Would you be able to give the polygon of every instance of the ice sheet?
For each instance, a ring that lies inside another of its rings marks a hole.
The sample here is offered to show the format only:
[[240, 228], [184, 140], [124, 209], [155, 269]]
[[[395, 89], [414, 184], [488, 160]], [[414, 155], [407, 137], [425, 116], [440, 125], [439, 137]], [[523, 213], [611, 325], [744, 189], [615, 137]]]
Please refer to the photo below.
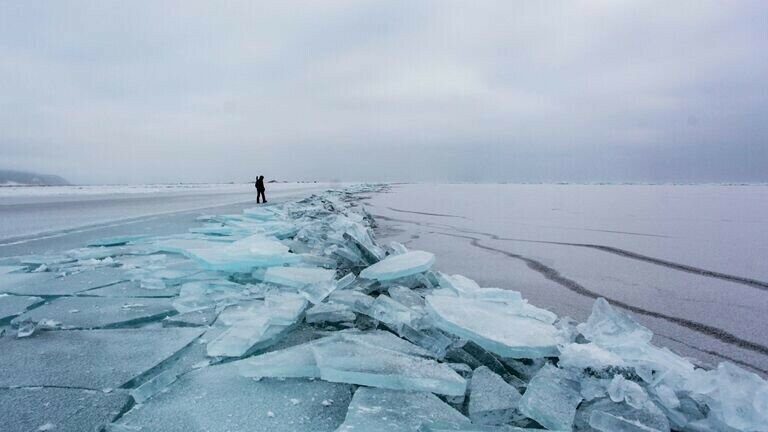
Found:
[[[691, 362], [651, 343], [651, 332], [624, 312], [599, 299], [589, 319], [583, 325], [528, 303], [521, 294], [526, 277], [494, 278], [498, 271], [486, 271], [494, 288], [484, 288], [467, 277], [433, 272], [431, 253], [407, 251], [403, 245], [380, 246], [373, 234], [371, 216], [346, 192], [329, 192], [298, 201], [258, 207], [261, 218], [230, 214], [203, 217], [206, 224], [185, 234], [137, 239], [135, 244], [121, 245], [124, 238], [113, 238], [99, 246], [7, 260], [0, 282], [19, 278], [13, 289], [44, 289], [56, 298], [24, 314], [22, 324], [47, 318], [49, 330], [19, 340], [10, 334], [0, 338], [0, 362], [13, 372], [0, 387], [37, 385], [87, 388], [95, 391], [124, 385], [140, 404], [114, 430], [157, 424], [168, 430], [206, 413], [219, 422], [204, 424], [210, 429], [274, 429], [281, 414], [298, 431], [319, 420], [304, 416], [305, 393], [320, 386], [345, 389], [348, 401], [354, 384], [374, 387], [357, 389], [359, 394], [384, 389], [406, 400], [414, 391], [439, 394], [457, 413], [494, 426], [469, 425], [466, 420], [451, 424], [405, 422], [407, 430], [518, 430], [509, 425], [567, 430], [673, 429], [678, 430], [751, 430], [765, 423], [766, 383], [760, 378], [728, 363], [715, 370], [696, 369]], [[225, 400], [222, 382], [239, 391], [236, 403], [251, 408], [239, 413], [194, 389], [206, 387]], [[324, 397], [317, 409], [339, 408], [326, 424], [330, 430], [341, 424], [348, 403]], [[360, 420], [372, 427], [395, 418], [360, 415], [360, 405], [350, 407], [345, 428]], [[257, 398], [280, 394], [295, 382], [301, 393], [284, 399], [285, 407]], [[61, 326], [98, 327], [139, 326], [134, 330], [62, 331]], [[437, 415], [448, 405], [441, 403], [412, 417]], [[164, 321], [150, 310], [157, 306], [165, 313], [181, 313]], [[254, 407], [270, 406], [264, 417], [253, 417]], [[255, 399], [249, 391], [253, 386], [263, 389]], [[388, 401], [378, 406], [385, 410], [398, 406]], [[53, 285], [44, 279], [66, 274]], [[528, 270], [547, 265], [530, 262]], [[300, 259], [285, 266], [283, 258]], [[499, 253], [481, 253], [487, 260]], [[474, 373], [467, 393], [467, 376]], [[206, 335], [190, 345], [203, 330]]]
[[257, 234], [229, 244], [224, 243], [208, 247], [186, 249], [185, 254], [198, 261], [210, 270], [247, 273], [258, 267], [280, 266], [286, 264], [300, 262], [300, 257], [291, 253], [288, 247], [276, 240]]
[[169, 387], [168, 391], [157, 395], [141, 408], [130, 412], [118, 422], [121, 426], [168, 432], [185, 432], [201, 430], [212, 432], [246, 431], [261, 432], [333, 432], [342, 422], [352, 395], [351, 386], [320, 381], [292, 380], [266, 380], [257, 381], [241, 376], [229, 364], [204, 368], [185, 375]]
[[482, 366], [474, 370], [469, 388], [470, 396], [468, 409], [469, 415], [473, 423], [488, 425], [503, 425], [523, 416], [518, 412], [518, 405], [522, 395], [501, 377], [493, 372], [486, 366]]
[[432, 424], [436, 422], [453, 425], [469, 425], [469, 420], [454, 409], [430, 393], [400, 392], [389, 390], [360, 387], [355, 393], [343, 424], [338, 428], [337, 432], [410, 432], [417, 431], [420, 426]]
[[63, 331], [44, 332], [29, 338], [19, 339], [7, 337], [0, 338], [0, 362], [9, 373], [0, 374], [0, 387], [23, 386], [44, 386], [75, 387], [99, 390], [119, 387], [136, 379], [168, 358], [198, 338], [202, 332], [196, 329], [159, 329], [154, 329]]
[[[119, 268], [111, 267], [101, 267], [60, 277], [47, 272], [43, 273], [34, 273], [18, 274], [24, 277], [19, 280], [0, 287], [0, 291], [22, 295], [39, 295], [43, 296], [60, 295], [70, 295], [96, 288], [110, 285], [127, 280], [125, 272]], [[17, 274], [0, 275], [0, 280], [5, 279], [9, 276]]]
[[17, 296], [12, 295], [0, 294], [0, 325], [7, 323], [14, 317], [21, 314], [30, 307], [43, 302], [43, 299], [39, 297]]
[[39, 388], [0, 389], [0, 416], [4, 432], [41, 431], [58, 431], [75, 432], [100, 430], [130, 406], [130, 397], [126, 391], [117, 390], [107, 393], [79, 389], [57, 388]]
[[522, 413], [548, 429], [555, 430], [571, 430], [577, 407], [582, 398], [579, 392], [579, 385], [575, 378], [564, 371], [550, 365], [546, 365], [532, 379], [519, 403], [519, 408]]
[[226, 331], [210, 342], [207, 347], [207, 354], [211, 357], [242, 357], [258, 349], [262, 349], [277, 341], [278, 337], [288, 330], [297, 322], [307, 306], [307, 301], [297, 294], [279, 293], [268, 295], [264, 301], [256, 301], [244, 306], [232, 306], [220, 314], [218, 320], [229, 327]]
[[381, 261], [363, 270], [359, 275], [363, 278], [384, 281], [396, 279], [424, 272], [430, 268], [435, 263], [435, 258], [433, 254], [423, 251], [410, 251], [405, 253], [388, 257]]
[[442, 296], [426, 296], [426, 302], [428, 311], [438, 327], [448, 332], [474, 341], [486, 349], [503, 357], [522, 358], [533, 358], [551, 356], [556, 356], [559, 352], [557, 346], [564, 341], [555, 327], [544, 322], [515, 314], [504, 304], [465, 298]]
[[241, 372], [252, 377], [294, 377], [321, 378], [328, 381], [365, 385], [398, 390], [419, 391], [428, 391], [449, 395], [463, 395], [466, 388], [466, 381], [446, 365], [424, 358], [427, 352], [386, 332], [358, 333], [345, 332], [282, 351], [269, 353], [239, 362]]
[[56, 321], [65, 329], [84, 329], [107, 328], [134, 326], [140, 323], [159, 320], [176, 313], [169, 300], [165, 299], [144, 298], [140, 299], [133, 298], [71, 297], [61, 297], [25, 313], [14, 319], [13, 323], [25, 321], [38, 322], [45, 319]]

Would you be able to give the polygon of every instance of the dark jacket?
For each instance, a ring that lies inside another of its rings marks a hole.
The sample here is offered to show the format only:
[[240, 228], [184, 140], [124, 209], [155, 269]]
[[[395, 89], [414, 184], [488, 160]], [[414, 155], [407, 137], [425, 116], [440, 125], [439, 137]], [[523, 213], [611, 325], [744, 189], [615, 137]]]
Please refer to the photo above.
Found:
[[263, 179], [259, 178], [258, 180], [257, 178], [255, 185], [257, 190], [261, 190], [261, 191], [265, 190]]

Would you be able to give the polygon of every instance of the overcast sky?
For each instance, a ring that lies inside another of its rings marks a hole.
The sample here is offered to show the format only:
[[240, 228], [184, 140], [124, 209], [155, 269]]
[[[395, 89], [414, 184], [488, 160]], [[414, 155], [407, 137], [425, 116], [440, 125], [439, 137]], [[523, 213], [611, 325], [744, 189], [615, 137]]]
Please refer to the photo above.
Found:
[[285, 1], [265, 2], [0, 0], [0, 168], [59, 174], [76, 183], [121, 183], [247, 180], [259, 173], [278, 179], [458, 181], [768, 181], [768, 1], [647, 0], [531, 1]]

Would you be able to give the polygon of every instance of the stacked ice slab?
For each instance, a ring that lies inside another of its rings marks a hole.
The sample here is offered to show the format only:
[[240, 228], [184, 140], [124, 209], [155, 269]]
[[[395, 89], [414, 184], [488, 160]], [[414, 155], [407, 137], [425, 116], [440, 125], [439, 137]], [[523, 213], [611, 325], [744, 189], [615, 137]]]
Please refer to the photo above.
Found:
[[[164, 237], [124, 236], [92, 241], [89, 247], [54, 256], [23, 257], [0, 268], [0, 324], [13, 323], [22, 339], [7, 334], [0, 339], [0, 361], [17, 369], [0, 387], [43, 385], [89, 389], [89, 375], [107, 381], [113, 363], [121, 370], [119, 385], [136, 405], [132, 410], [100, 416], [112, 421], [107, 430], [220, 431], [552, 431], [652, 432], [681, 431], [768, 431], [768, 384], [758, 376], [726, 362], [714, 370], [702, 370], [668, 350], [651, 345], [651, 332], [600, 298], [587, 321], [579, 325], [528, 303], [517, 291], [483, 287], [469, 278], [434, 271], [435, 255], [396, 244], [380, 245], [373, 235], [374, 220], [359, 203], [356, 193], [381, 189], [374, 186], [358, 186], [345, 191], [330, 191], [297, 201], [256, 207], [238, 214], [201, 216], [201, 225], [184, 234]], [[52, 365], [34, 363], [42, 358], [68, 358], [46, 351], [50, 345], [65, 352], [68, 343], [80, 353], [99, 349], [105, 365], [86, 374], [58, 374], [49, 382], [39, 382]], [[110, 332], [121, 339], [114, 346], [137, 344], [141, 337], [152, 343], [137, 356], [128, 349], [132, 367], [124, 366], [108, 349], [86, 346], [91, 341], [110, 340]], [[24, 431], [48, 426], [43, 424], [20, 427]], [[37, 337], [45, 329], [59, 337]]]

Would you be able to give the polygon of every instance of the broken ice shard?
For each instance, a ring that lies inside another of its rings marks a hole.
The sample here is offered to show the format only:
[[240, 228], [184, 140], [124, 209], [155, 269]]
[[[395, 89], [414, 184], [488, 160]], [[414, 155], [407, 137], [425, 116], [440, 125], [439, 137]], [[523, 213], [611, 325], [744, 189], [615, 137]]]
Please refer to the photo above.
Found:
[[[258, 270], [253, 273], [254, 277], [260, 280], [278, 285], [289, 287], [295, 289], [307, 299], [314, 304], [318, 304], [337, 288], [337, 283], [335, 280], [335, 270], [310, 267], [270, 267], [270, 268]], [[350, 283], [354, 280], [354, 275], [349, 274], [337, 282], [346, 285]]]
[[198, 329], [179, 329], [156, 328], [152, 329], [131, 329], [52, 331], [39, 338], [20, 339], [5, 337], [0, 339], [0, 362], [5, 370], [15, 373], [0, 373], [0, 387], [23, 386], [45, 386], [89, 388], [93, 389], [116, 388], [126, 385], [180, 351], [203, 333]]
[[165, 318], [162, 323], [164, 327], [193, 327], [208, 326], [212, 324], [218, 315], [214, 307], [209, 307], [211, 308], [201, 309]]
[[449, 367], [433, 360], [417, 357], [400, 352], [368, 345], [352, 340], [327, 339], [317, 342], [313, 347], [322, 379], [329, 381], [350, 383], [398, 390], [423, 391], [456, 396], [464, 395], [467, 382]]
[[95, 288], [106, 286], [123, 281], [127, 279], [124, 270], [112, 267], [101, 267], [96, 269], [80, 272], [61, 277], [54, 277], [54, 274], [48, 272], [38, 273], [13, 273], [0, 275], [0, 292], [14, 293], [20, 295], [34, 295], [49, 296], [69, 295]]
[[348, 290], [336, 290], [330, 295], [329, 300], [330, 302], [342, 304], [350, 307], [354, 311], [358, 313], [367, 314], [375, 299], [372, 297], [358, 291]]
[[550, 324], [531, 318], [514, 314], [514, 309], [503, 303], [490, 302], [466, 298], [430, 295], [426, 297], [427, 310], [439, 329], [473, 341], [487, 350], [503, 357], [518, 358], [534, 358], [556, 356], [559, 352], [557, 346], [564, 341], [557, 329]]
[[587, 339], [603, 347], [618, 346], [632, 344], [636, 345], [649, 342], [653, 336], [651, 331], [635, 322], [629, 315], [612, 308], [604, 298], [598, 298], [593, 305], [592, 312], [586, 323], [579, 324], [577, 328]]
[[113, 328], [138, 324], [144, 322], [159, 320], [176, 313], [168, 299], [140, 298], [76, 297], [62, 297], [29, 311], [16, 318], [14, 322], [30, 321], [39, 322], [46, 319], [50, 319], [60, 323], [62, 328], [75, 329]]
[[648, 427], [638, 422], [601, 411], [593, 411], [589, 419], [589, 425], [597, 431], [606, 432], [667, 432], [670, 430], [657, 429]]
[[14, 317], [24, 312], [27, 308], [40, 303], [44, 300], [39, 297], [16, 296], [4, 294], [0, 294], [0, 325], [4, 324]]
[[508, 423], [517, 418], [522, 417], [518, 410], [518, 404], [522, 395], [515, 388], [505, 382], [503, 378], [493, 372], [487, 366], [481, 366], [474, 371], [470, 384], [469, 415], [473, 423], [488, 425], [499, 425]]
[[141, 404], [170, 385], [177, 380], [177, 375], [175, 371], [171, 370], [167, 370], [160, 373], [130, 392], [136, 403]]
[[324, 322], [335, 323], [339, 322], [352, 321], [355, 319], [356, 315], [349, 306], [337, 303], [320, 303], [307, 310], [305, 317], [305, 321], [308, 323], [319, 323]]
[[242, 357], [257, 349], [263, 348], [273, 343], [298, 320], [307, 305], [307, 300], [296, 294], [282, 293], [268, 296], [264, 301], [256, 301], [247, 306], [237, 306], [231, 307], [220, 314], [218, 320], [230, 326], [228, 329], [207, 345], [207, 355], [211, 357]]
[[626, 366], [633, 367], [637, 373], [647, 381], [654, 380], [654, 373], [662, 375], [665, 383], [677, 386], [682, 386], [694, 372], [694, 366], [690, 361], [673, 353], [669, 349], [656, 347], [650, 343], [652, 336], [651, 331], [634, 321], [630, 315], [626, 313], [611, 307], [605, 299], [600, 298], [594, 303], [592, 312], [586, 323], [579, 324], [577, 328], [585, 337], [600, 347], [620, 357]]
[[413, 328], [407, 325], [402, 325], [398, 330], [398, 334], [409, 341], [429, 352], [431, 356], [437, 359], [443, 359], [451, 345], [454, 341], [439, 330], [434, 328], [426, 328], [419, 330]]
[[388, 296], [384, 295], [379, 295], [372, 304], [369, 310], [368, 315], [380, 321], [385, 323], [398, 332], [403, 325], [411, 326], [414, 319], [414, 311], [407, 307], [397, 302]]
[[713, 401], [708, 405], [714, 410], [711, 414], [730, 427], [739, 430], [763, 430], [768, 423], [768, 383], [757, 375], [742, 369], [728, 362], [719, 364], [717, 369], [700, 373], [697, 381], [702, 378], [705, 382], [699, 384], [709, 384], [710, 389], [704, 390], [707, 397]]
[[480, 289], [480, 286], [474, 281], [462, 275], [449, 275], [441, 273], [438, 273], [438, 280], [440, 287], [451, 290], [454, 294], [464, 296], [470, 296], [472, 292]]
[[423, 251], [411, 251], [403, 254], [390, 256], [379, 262], [371, 266], [366, 268], [360, 273], [360, 277], [382, 281], [392, 280], [420, 273], [429, 270], [435, 261], [435, 256], [431, 253]]
[[[604, 398], [581, 406], [577, 415], [577, 429], [586, 429], [590, 428], [602, 432], [670, 432], [670, 425], [668, 419], [659, 408], [649, 401], [637, 408], [624, 403], [614, 402], [610, 399]], [[700, 430], [713, 430], [708, 428]]]
[[389, 295], [392, 299], [405, 306], [410, 308], [414, 307], [419, 308], [423, 307], [425, 303], [424, 298], [419, 294], [408, 287], [396, 285], [389, 288], [388, 291]]
[[209, 280], [184, 283], [181, 287], [179, 297], [173, 301], [173, 306], [181, 313], [185, 313], [197, 310], [209, 308], [215, 306], [225, 306], [234, 304], [251, 297], [248, 286], [241, 285], [227, 280]]
[[578, 383], [565, 371], [547, 364], [533, 377], [519, 403], [519, 409], [524, 415], [534, 420], [546, 428], [552, 430], [571, 430], [577, 407], [582, 399], [578, 389]]
[[426, 391], [449, 395], [463, 395], [466, 388], [466, 381], [448, 366], [426, 358], [427, 352], [387, 332], [358, 333], [354, 332], [340, 332], [335, 335], [284, 350], [261, 355], [238, 362], [241, 373], [253, 377], [319, 377], [327, 381], [338, 382], [409, 391]]
[[[141, 431], [188, 432], [197, 431], [220, 432], [244, 431], [259, 432], [333, 432], [343, 421], [352, 393], [351, 386], [315, 380], [266, 380], [256, 381], [242, 376], [229, 364], [201, 368], [183, 375], [164, 392], [159, 393], [140, 408], [129, 411], [117, 421], [124, 431]], [[334, 401], [323, 405], [322, 401]]]
[[320, 378], [321, 376], [312, 347], [313, 343], [306, 343], [300, 345], [251, 357], [237, 362], [235, 364], [240, 374], [247, 377], [260, 378], [266, 377], [279, 378]]
[[564, 368], [585, 369], [590, 368], [595, 369], [599, 369], [611, 367], [619, 367], [624, 366], [624, 361], [617, 355], [600, 347], [593, 343], [584, 344], [570, 343], [561, 348], [559, 366]]
[[333, 281], [336, 273], [335, 270], [309, 267], [272, 267], [259, 271], [255, 272], [254, 277], [260, 278], [265, 282], [272, 283], [298, 289], [310, 284], [323, 283], [329, 283]]
[[168, 286], [157, 289], [143, 288], [141, 283], [137, 281], [126, 281], [100, 288], [90, 290], [77, 294], [81, 296], [110, 297], [143, 297], [170, 298], [178, 296], [180, 291], [180, 286]]
[[297, 254], [290, 253], [290, 249], [279, 241], [257, 234], [228, 244], [224, 242], [214, 246], [186, 249], [185, 254], [200, 262], [208, 269], [231, 272], [251, 272], [254, 268], [274, 266], [299, 262], [301, 258]]
[[469, 420], [454, 409], [430, 393], [420, 392], [401, 392], [389, 390], [360, 387], [355, 393], [349, 406], [345, 421], [336, 432], [364, 431], [369, 432], [414, 432], [421, 426], [438, 422], [452, 426], [469, 425]]
[[636, 409], [640, 409], [649, 399], [647, 394], [639, 384], [625, 379], [622, 375], [616, 375], [609, 384], [607, 389], [610, 399], [614, 402], [625, 402]]

